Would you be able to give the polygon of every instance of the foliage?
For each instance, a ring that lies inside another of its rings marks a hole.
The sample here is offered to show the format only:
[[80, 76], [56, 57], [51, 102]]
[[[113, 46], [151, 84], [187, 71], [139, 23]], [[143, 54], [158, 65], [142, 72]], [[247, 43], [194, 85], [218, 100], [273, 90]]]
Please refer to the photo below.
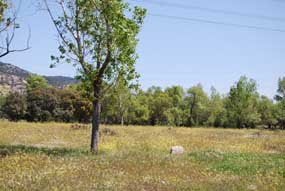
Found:
[[28, 92], [27, 97], [27, 119], [30, 121], [51, 121], [57, 105], [57, 98], [55, 95], [55, 91], [57, 91], [53, 88], [48, 88], [42, 89], [38, 88]]
[[277, 120], [279, 125], [281, 129], [285, 129], [285, 102], [284, 100], [278, 103], [277, 104], [276, 109], [277, 107]]
[[253, 79], [248, 79], [244, 76], [242, 76], [239, 80], [231, 89], [226, 104], [227, 113], [228, 121], [228, 126], [236, 127], [240, 128], [245, 127], [249, 127], [253, 128], [259, 123], [260, 119], [260, 115], [257, 111], [257, 104], [258, 94], [256, 88], [256, 83]]
[[276, 113], [278, 111], [276, 111], [278, 107], [275, 105], [274, 105], [273, 101], [262, 95], [258, 102], [258, 111], [260, 115], [261, 119], [260, 123], [267, 126], [270, 129], [274, 127], [276, 127], [278, 120], [277, 122]]
[[132, 94], [129, 101], [128, 100], [129, 106], [129, 108], [127, 114], [127, 124], [144, 125], [148, 125], [149, 123], [150, 112], [148, 104], [146, 104], [149, 100], [148, 96], [141, 90], [139, 90], [134, 94]]
[[47, 80], [41, 76], [37, 75], [32, 75], [28, 76], [26, 80], [27, 84], [27, 91], [32, 91], [36, 89], [44, 89], [49, 87]]
[[285, 100], [285, 77], [281, 78], [279, 78], [278, 83], [277, 95], [275, 97], [276, 100], [279, 101]]
[[219, 127], [224, 127], [227, 120], [226, 115], [226, 110], [224, 105], [224, 101], [225, 102], [221, 96], [213, 86], [211, 89], [211, 93], [209, 103], [207, 108], [209, 115], [208, 119], [206, 123], [208, 126]]
[[196, 85], [198, 86], [193, 86], [192, 88], [188, 89], [187, 93], [186, 102], [188, 107], [187, 110], [189, 111], [188, 124], [190, 126], [196, 126], [203, 125], [207, 120], [208, 114], [206, 109], [207, 107], [208, 101], [208, 97], [206, 93], [205, 93], [201, 84]]
[[69, 89], [60, 90], [55, 88], [50, 87], [45, 89], [39, 88], [33, 89], [27, 93], [27, 120], [32, 121], [56, 121], [71, 122], [75, 121], [84, 122], [90, 122], [92, 106], [88, 99], [85, 98], [76, 92]]
[[277, 118], [279, 126], [283, 129], [285, 129], [285, 77], [281, 78], [280, 78], [278, 82], [278, 86], [277, 95], [275, 97], [276, 101], [278, 101], [277, 108], [276, 106], [277, 112]]
[[25, 119], [25, 117], [27, 110], [27, 105], [26, 98], [24, 95], [17, 93], [10, 93], [7, 97], [5, 102], [1, 109], [3, 113], [9, 120], [16, 121], [23, 119]]
[[123, 80], [123, 79], [119, 78], [115, 85], [106, 94], [103, 99], [102, 104], [103, 105], [102, 110], [102, 119], [107, 123], [111, 123], [116, 124], [121, 123], [119, 124], [124, 125], [124, 123], [127, 118], [127, 114], [129, 110], [130, 106], [130, 101], [132, 94], [131, 95], [131, 90]]
[[[80, 74], [79, 78], [90, 83], [100, 77], [100, 80], [108, 82], [119, 75], [127, 81], [135, 78], [136, 76], [134, 65], [137, 57], [135, 50], [138, 41], [137, 36], [146, 11], [138, 7], [132, 8], [125, 2], [116, 0], [108, 1], [97, 1], [79, 0], [73, 1], [69, 0], [59, 2], [62, 14], [57, 18], [52, 18], [60, 37], [60, 44], [59, 48], [60, 56], [51, 56], [55, 64], [62, 62], [72, 63], [78, 67]], [[49, 9], [51, 16], [53, 15], [50, 9]], [[46, 1], [47, 8], [49, 7]]]
[[[60, 11], [59, 16], [56, 18], [49, 5], [47, 0], [44, 0], [48, 12], [56, 28], [59, 38], [59, 49], [60, 55], [50, 57], [54, 62], [52, 67], [61, 62], [71, 63], [78, 68], [78, 77], [88, 90], [92, 96], [93, 100], [93, 117], [92, 122], [91, 149], [96, 153], [98, 152], [100, 116], [101, 108], [101, 102], [106, 92], [104, 86], [110, 86], [120, 78], [126, 83], [130, 83], [139, 77], [135, 70], [135, 64], [137, 59], [136, 48], [138, 41], [137, 37], [145, 15], [147, 10], [138, 7], [133, 7], [121, 0], [69, 0], [56, 2]], [[124, 111], [119, 111], [121, 119], [121, 123], [123, 123], [123, 115]]]
[[4, 105], [6, 98], [7, 97], [1, 96], [0, 97], [0, 108]]
[[182, 126], [183, 124], [183, 107], [182, 109], [184, 98], [184, 93], [185, 95], [184, 89], [180, 86], [174, 86], [165, 89], [165, 93], [170, 97], [171, 101], [171, 108], [169, 108], [166, 112], [166, 113], [168, 120], [168, 124], [171, 125], [178, 126]]
[[149, 118], [151, 126], [152, 125], [166, 125], [168, 121], [167, 118], [167, 110], [170, 109], [171, 105], [171, 100], [169, 96], [165, 93], [164, 93], [160, 87], [156, 87], [154, 86], [150, 88], [149, 88], [146, 93], [149, 98], [148, 100], [148, 104], [150, 113], [150, 118]]
[[[144, 91], [139, 88], [131, 88], [121, 78], [112, 86], [111, 86], [101, 102], [102, 108], [101, 115], [103, 124], [150, 125], [184, 126], [188, 127], [199, 126], [205, 126], [231, 128], [257, 128], [255, 127], [274, 129], [280, 129], [284, 128], [285, 118], [285, 103], [282, 99], [275, 102], [265, 96], [260, 96], [256, 90], [256, 83], [249, 79], [242, 77], [231, 89], [229, 95], [222, 95], [212, 86], [209, 97], [203, 89], [201, 85], [194, 86], [185, 91], [181, 86], [174, 86], [163, 89], [159, 87], [154, 86]], [[50, 87], [42, 77], [36, 76], [30, 76], [27, 81], [28, 90], [24, 95], [27, 108], [26, 115], [21, 118], [31, 121], [44, 121], [81, 122], [86, 123], [91, 122], [93, 107], [92, 102], [93, 98], [87, 90], [84, 83], [75, 84], [62, 89]]]

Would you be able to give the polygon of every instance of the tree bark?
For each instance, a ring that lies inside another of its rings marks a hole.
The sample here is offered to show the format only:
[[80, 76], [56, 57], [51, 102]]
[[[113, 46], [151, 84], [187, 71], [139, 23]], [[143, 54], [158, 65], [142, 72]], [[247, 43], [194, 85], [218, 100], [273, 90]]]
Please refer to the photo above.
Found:
[[94, 85], [94, 93], [93, 110], [92, 126], [91, 143], [91, 152], [98, 154], [99, 136], [100, 117], [101, 108], [100, 97], [100, 86], [99, 84], [95, 82]]
[[189, 124], [191, 128], [193, 125], [194, 120], [193, 115], [193, 111], [196, 104], [196, 94], [194, 94], [193, 97], [193, 102], [191, 103], [190, 101], [190, 111]]
[[122, 114], [121, 119], [121, 126], [124, 126], [124, 118]]
[[93, 105], [93, 112], [92, 127], [91, 144], [91, 151], [97, 154], [98, 154], [98, 149], [99, 137], [99, 133], [100, 117], [100, 104], [99, 100], [94, 100]]

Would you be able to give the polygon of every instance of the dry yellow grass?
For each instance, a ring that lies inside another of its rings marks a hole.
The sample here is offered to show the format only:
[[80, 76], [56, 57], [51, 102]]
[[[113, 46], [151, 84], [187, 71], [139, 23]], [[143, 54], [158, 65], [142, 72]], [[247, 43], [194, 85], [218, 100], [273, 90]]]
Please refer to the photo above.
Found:
[[[114, 134], [109, 134], [102, 131], [101, 136], [100, 154], [95, 156], [88, 152], [90, 135], [90, 128], [75, 130], [70, 128], [71, 124], [51, 123], [29, 123], [25, 122], [13, 123], [5, 121], [0, 121], [0, 190], [164, 190], [273, 190], [285, 190], [285, 131], [245, 130], [201, 128], [136, 127], [132, 126], [125, 127], [115, 126], [102, 126], [103, 130], [107, 128]], [[169, 148], [175, 145], [182, 145], [186, 151], [184, 155], [178, 156], [169, 156]]]

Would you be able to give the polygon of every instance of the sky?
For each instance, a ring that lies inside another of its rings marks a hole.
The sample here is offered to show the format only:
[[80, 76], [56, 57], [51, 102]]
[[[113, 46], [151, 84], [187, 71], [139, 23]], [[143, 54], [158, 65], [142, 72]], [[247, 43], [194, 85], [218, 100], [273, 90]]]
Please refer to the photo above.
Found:
[[[164, 87], [179, 85], [188, 88], [199, 83], [203, 85], [207, 93], [213, 85], [222, 94], [228, 93], [231, 86], [243, 75], [256, 80], [258, 85], [258, 91], [263, 95], [273, 98], [277, 89], [278, 78], [285, 75], [285, 0], [171, 0], [152, 0], [156, 2], [173, 3], [183, 6], [165, 6], [153, 4], [140, 0], [127, 0], [132, 5], [139, 5], [147, 8], [148, 14], [139, 36], [140, 40], [137, 49], [139, 56], [136, 67], [141, 76], [139, 80], [142, 88], [146, 89], [152, 85]], [[45, 11], [36, 11], [35, 0], [23, 0], [19, 15], [21, 27], [18, 31], [14, 44], [17, 48], [25, 45], [25, 41], [30, 27], [32, 36], [30, 43], [31, 49], [25, 52], [11, 54], [0, 61], [10, 63], [37, 74], [46, 75], [53, 75], [76, 76], [76, 70], [71, 66], [67, 64], [60, 65], [53, 69], [49, 68], [51, 54], [56, 56], [58, 45], [56, 31]], [[269, 31], [199, 22], [187, 20], [182, 20], [151, 16], [154, 14], [159, 14], [178, 17], [197, 19], [227, 23], [283, 30], [283, 32]], [[268, 17], [278, 17], [279, 19], [270, 20], [234, 15], [218, 12], [213, 12], [196, 9], [187, 9], [192, 6], [242, 13], [244, 15], [260, 15]], [[11, 0], [17, 5], [20, 0]]]

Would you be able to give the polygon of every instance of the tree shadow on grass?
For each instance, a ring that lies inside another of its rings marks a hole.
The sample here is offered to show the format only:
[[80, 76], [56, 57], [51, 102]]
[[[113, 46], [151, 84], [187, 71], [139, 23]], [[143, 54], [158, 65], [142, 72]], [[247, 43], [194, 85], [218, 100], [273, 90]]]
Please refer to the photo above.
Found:
[[0, 158], [18, 153], [35, 154], [44, 154], [50, 156], [57, 156], [61, 157], [66, 156], [73, 156], [92, 155], [92, 153], [90, 151], [86, 150], [75, 149], [61, 148], [56, 148], [40, 147], [21, 145], [0, 145]]

